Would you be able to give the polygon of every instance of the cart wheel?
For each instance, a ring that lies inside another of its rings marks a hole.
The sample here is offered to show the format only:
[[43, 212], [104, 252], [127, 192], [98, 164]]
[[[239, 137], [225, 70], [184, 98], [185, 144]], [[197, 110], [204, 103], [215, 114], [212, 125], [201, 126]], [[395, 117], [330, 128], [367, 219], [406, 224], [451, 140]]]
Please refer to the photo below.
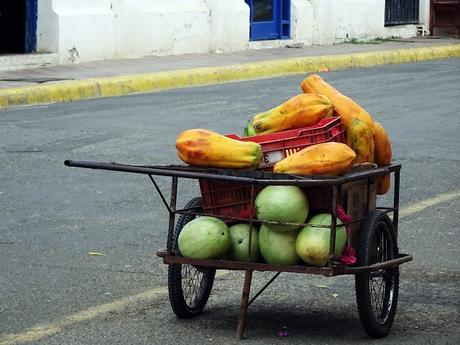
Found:
[[[181, 318], [190, 318], [195, 316], [201, 314], [206, 304], [212, 290], [215, 274], [215, 269], [191, 266], [193, 265], [171, 264], [168, 268], [168, 286], [170, 302], [174, 313]], [[185, 225], [196, 217], [191, 215], [180, 215], [176, 224], [173, 235], [173, 250], [178, 250], [178, 238], [181, 231]], [[202, 211], [202, 199], [197, 197], [188, 202], [185, 208], [199, 207], [198, 212]]]
[[[355, 285], [357, 304], [361, 324], [368, 335], [373, 338], [380, 338], [386, 336], [389, 332], [395, 316], [397, 306], [399, 283], [399, 267], [388, 269], [383, 269], [378, 271], [367, 273], [358, 273], [355, 277]], [[397, 258], [398, 252], [394, 227], [392, 222], [386, 213], [377, 210], [368, 214], [364, 224], [361, 228], [360, 238], [357, 250], [357, 264], [360, 266], [365, 266]]]

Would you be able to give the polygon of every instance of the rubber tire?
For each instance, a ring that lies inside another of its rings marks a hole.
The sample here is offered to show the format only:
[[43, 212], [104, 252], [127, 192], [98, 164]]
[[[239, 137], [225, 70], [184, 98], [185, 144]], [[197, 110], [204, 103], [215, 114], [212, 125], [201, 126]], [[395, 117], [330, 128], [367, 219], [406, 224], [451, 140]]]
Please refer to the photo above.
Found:
[[[399, 265], [397, 267], [369, 273], [358, 273], [355, 277], [355, 287], [358, 311], [362, 327], [371, 338], [380, 338], [385, 337], [389, 333], [395, 317], [397, 306], [399, 287]], [[358, 266], [365, 266], [384, 261], [394, 259], [398, 257], [398, 250], [394, 226], [391, 220], [386, 213], [376, 210], [368, 214], [361, 229], [357, 252], [357, 262]], [[382, 311], [379, 315], [385, 315], [381, 318], [374, 313], [372, 306], [370, 278], [378, 272], [382, 272], [384, 284], [385, 285]], [[375, 240], [379, 233], [383, 233], [388, 244], [389, 256], [385, 259], [376, 260], [373, 256], [376, 245]]]
[[[168, 289], [170, 302], [173, 312], [180, 318], [190, 318], [198, 315], [202, 313], [212, 290], [215, 274], [215, 269], [198, 267], [190, 265], [172, 264], [168, 268]], [[183, 286], [183, 280], [187, 278], [183, 273], [183, 269], [193, 272], [201, 275], [199, 292], [198, 296], [194, 295], [196, 298], [193, 305], [188, 303], [184, 295]], [[176, 224], [173, 235], [173, 251], [178, 250], [178, 238], [181, 231], [186, 224], [196, 217], [189, 215], [180, 215]], [[198, 207], [198, 212], [202, 212], [202, 199], [198, 197], [191, 200], [186, 204], [185, 208]]]

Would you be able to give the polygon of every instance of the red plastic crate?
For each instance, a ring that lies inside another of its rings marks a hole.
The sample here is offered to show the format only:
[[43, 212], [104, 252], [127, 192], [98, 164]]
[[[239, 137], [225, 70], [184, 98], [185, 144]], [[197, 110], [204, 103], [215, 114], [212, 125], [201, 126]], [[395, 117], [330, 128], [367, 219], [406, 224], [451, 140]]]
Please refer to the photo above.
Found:
[[260, 168], [265, 169], [269, 167], [273, 167], [275, 163], [294, 153], [314, 144], [333, 141], [345, 143], [346, 141], [344, 129], [341, 122], [340, 117], [323, 118], [317, 125], [268, 134], [260, 135], [249, 137], [240, 137], [235, 134], [230, 134], [226, 136], [236, 140], [247, 141], [251, 141], [259, 143], [262, 147], [264, 157]]
[[[236, 140], [257, 142], [261, 145], [264, 157], [264, 160], [259, 169], [268, 170], [272, 170], [275, 163], [294, 153], [314, 144], [326, 142], [346, 142], [346, 137], [344, 129], [341, 122], [340, 117], [323, 118], [317, 125], [307, 127], [269, 134], [246, 137], [240, 137], [235, 134], [230, 134], [226, 136]], [[251, 217], [251, 186], [232, 182], [227, 182], [207, 180], [200, 180], [200, 187], [202, 196], [204, 212], [220, 216], [247, 218]]]
[[[251, 185], [226, 181], [204, 180], [199, 180], [203, 204], [203, 209], [205, 213], [222, 216], [246, 218], [250, 218], [251, 214]], [[255, 192], [256, 194], [259, 190], [258, 188]]]

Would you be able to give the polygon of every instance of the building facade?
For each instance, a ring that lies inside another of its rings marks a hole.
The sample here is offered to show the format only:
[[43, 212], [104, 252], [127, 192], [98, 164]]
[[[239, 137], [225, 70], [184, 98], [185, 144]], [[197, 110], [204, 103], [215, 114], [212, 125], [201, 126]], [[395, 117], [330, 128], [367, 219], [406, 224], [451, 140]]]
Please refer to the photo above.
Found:
[[[416, 24], [429, 25], [429, 0], [166, 0], [17, 0], [0, 2], [0, 26], [2, 41], [0, 45], [0, 54], [15, 53], [52, 53], [60, 64], [105, 59], [131, 58], [153, 55], [170, 55], [211, 52], [219, 53], [290, 45], [322, 45], [339, 43], [349, 40], [367, 40], [392, 36], [401, 37], [411, 37], [417, 35]], [[416, 5], [409, 13], [412, 19], [388, 24], [389, 8], [399, 8], [401, 2]], [[413, 25], [400, 25], [408, 23]]]

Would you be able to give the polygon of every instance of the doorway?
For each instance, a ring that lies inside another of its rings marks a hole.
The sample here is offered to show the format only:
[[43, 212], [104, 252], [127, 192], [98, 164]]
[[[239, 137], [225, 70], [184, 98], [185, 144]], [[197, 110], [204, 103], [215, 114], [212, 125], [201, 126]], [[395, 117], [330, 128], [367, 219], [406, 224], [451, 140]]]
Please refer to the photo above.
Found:
[[431, 0], [430, 9], [430, 31], [432, 35], [437, 36], [444, 36], [460, 37], [460, 0]]
[[250, 40], [262, 40], [285, 39], [290, 39], [290, 0], [245, 0], [250, 8]]
[[0, 54], [17, 54], [34, 52], [36, 48], [36, 33], [37, 11], [37, 0], [20, 0], [18, 1], [0, 1]]

